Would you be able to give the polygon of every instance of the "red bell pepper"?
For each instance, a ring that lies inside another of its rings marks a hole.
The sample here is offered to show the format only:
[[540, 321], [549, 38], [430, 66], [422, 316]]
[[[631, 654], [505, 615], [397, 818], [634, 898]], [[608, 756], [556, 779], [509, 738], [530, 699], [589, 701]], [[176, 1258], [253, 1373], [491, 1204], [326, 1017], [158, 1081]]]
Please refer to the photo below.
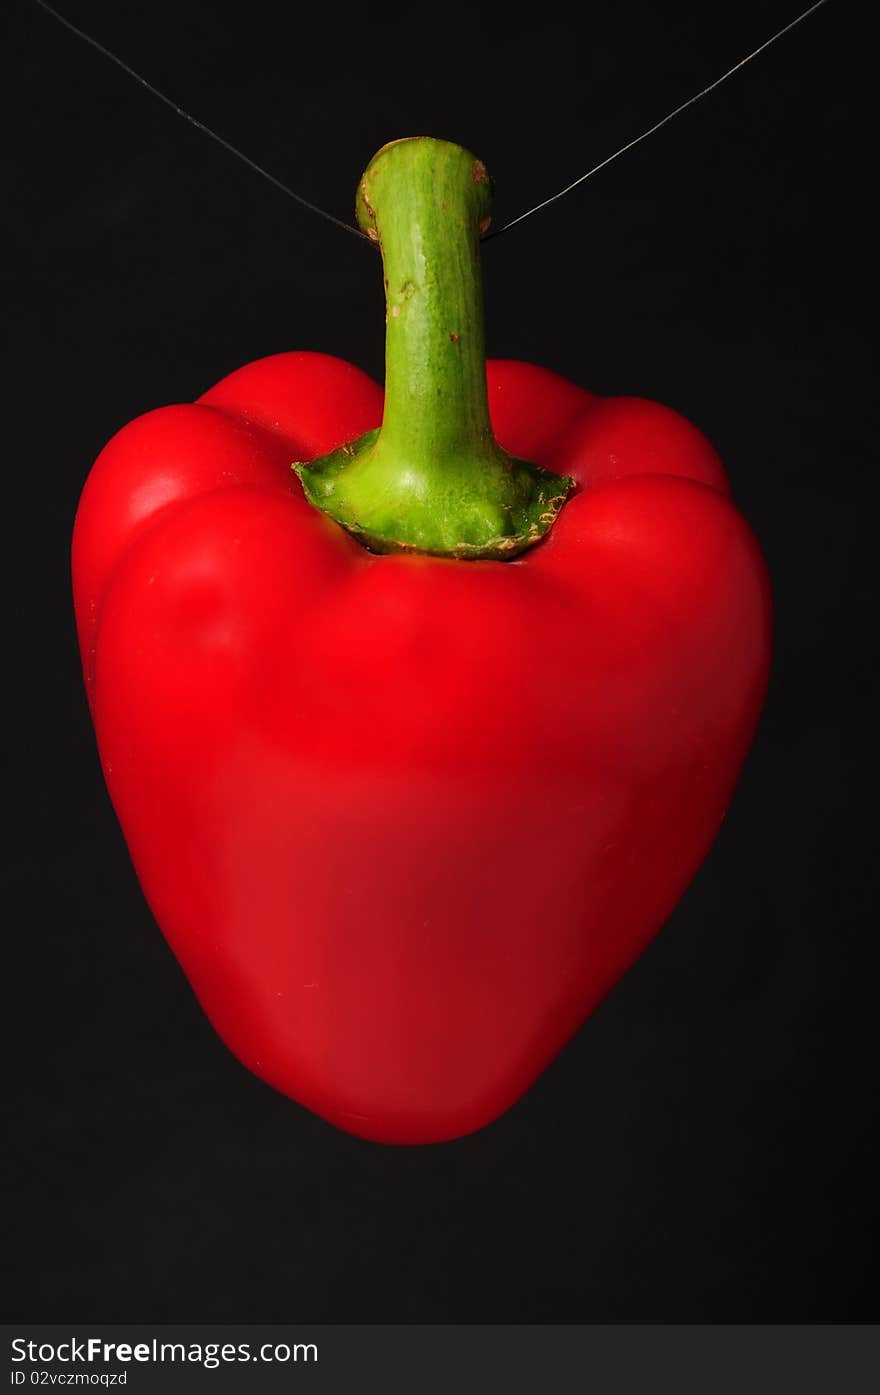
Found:
[[282, 353], [234, 371], [194, 403], [150, 411], [116, 434], [97, 460], [81, 497], [73, 548], [75, 598], [85, 675], [106, 781], [147, 900], [218, 1034], [255, 1074], [345, 1130], [375, 1141], [417, 1143], [453, 1138], [488, 1123], [521, 1095], [660, 928], [718, 834], [765, 692], [769, 646], [769, 587], [756, 539], [731, 501], [723, 467], [705, 437], [670, 409], [635, 398], [602, 399], [539, 366], [484, 359], [478, 242], [489, 215], [490, 186], [482, 164], [456, 146], [422, 139], [392, 143], [372, 161], [359, 188], [358, 219], [383, 250], [388, 314], [386, 398], [358, 368], [319, 353]]

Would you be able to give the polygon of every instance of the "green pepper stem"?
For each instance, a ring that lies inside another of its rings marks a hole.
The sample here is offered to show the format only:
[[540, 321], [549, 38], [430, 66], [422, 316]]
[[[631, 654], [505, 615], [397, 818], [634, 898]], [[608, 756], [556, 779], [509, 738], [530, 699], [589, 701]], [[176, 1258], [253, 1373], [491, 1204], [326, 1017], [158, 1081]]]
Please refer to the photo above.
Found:
[[486, 381], [482, 283], [479, 240], [491, 221], [491, 183], [484, 164], [456, 144], [416, 137], [385, 145], [368, 165], [359, 186], [356, 205], [359, 224], [382, 252], [386, 297], [386, 393], [382, 428], [310, 464], [296, 466], [308, 498], [370, 547], [381, 552], [408, 550], [461, 558], [511, 558], [536, 541], [549, 529], [571, 486], [571, 481], [527, 462], [514, 460], [497, 444], [490, 421]]
[[359, 187], [357, 206], [360, 228], [380, 241], [386, 288], [386, 396], [381, 438], [387, 448], [416, 459], [436, 459], [469, 446], [478, 454], [496, 447], [489, 418], [486, 384], [482, 278], [479, 247], [480, 225], [491, 220], [491, 185], [484, 165], [453, 144], [411, 139], [386, 147], [370, 164]]

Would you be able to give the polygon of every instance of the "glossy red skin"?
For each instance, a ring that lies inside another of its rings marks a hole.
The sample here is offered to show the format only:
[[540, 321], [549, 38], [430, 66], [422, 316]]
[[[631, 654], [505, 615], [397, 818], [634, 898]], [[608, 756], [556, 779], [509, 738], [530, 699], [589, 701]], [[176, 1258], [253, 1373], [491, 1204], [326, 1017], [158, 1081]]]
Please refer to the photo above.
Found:
[[425, 1143], [460, 1136], [492, 1121], [531, 1084], [668, 918], [718, 832], [759, 714], [768, 670], [770, 611], [766, 572], [753, 533], [730, 501], [722, 464], [706, 439], [673, 411], [638, 399], [601, 399], [540, 368], [510, 361], [487, 365], [495, 434], [510, 452], [576, 477], [579, 486], [544, 543], [507, 564], [372, 555], [306, 502], [289, 464], [324, 452], [380, 423], [382, 390], [356, 368], [320, 354], [281, 354], [239, 369], [193, 404], [158, 409], [129, 424], [103, 450], [84, 489], [73, 542], [75, 596], [86, 678], [106, 780], [148, 902], [218, 1034], [252, 1072], [344, 1130], [383, 1143]]

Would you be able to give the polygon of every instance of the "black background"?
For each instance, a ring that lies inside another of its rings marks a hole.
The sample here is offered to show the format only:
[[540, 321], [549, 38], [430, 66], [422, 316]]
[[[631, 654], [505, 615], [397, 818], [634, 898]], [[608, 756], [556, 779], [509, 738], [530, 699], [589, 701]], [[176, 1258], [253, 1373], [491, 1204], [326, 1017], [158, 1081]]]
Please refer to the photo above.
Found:
[[[8, 725], [12, 756], [3, 851], [10, 1121], [14, 1178], [9, 1318], [49, 1321], [637, 1322], [870, 1320], [874, 1205], [871, 936], [873, 821], [865, 769], [874, 671], [867, 653], [875, 611], [863, 603], [877, 561], [869, 484], [874, 447], [859, 192], [873, 177], [859, 156], [857, 55], [872, 44], [854, 6], [835, 0], [701, 104], [563, 201], [485, 247], [490, 352], [536, 360], [602, 392], [632, 392], [666, 401], [696, 421], [717, 444], [771, 565], [777, 610], [775, 664], [767, 708], [735, 801], [715, 849], [663, 933], [528, 1096], [495, 1125], [461, 1142], [422, 1149], [381, 1148], [339, 1133], [247, 1074], [214, 1036], [144, 904], [102, 782], [80, 682], [69, 595], [68, 546], [76, 502], [91, 461], [114, 430], [150, 406], [192, 398], [241, 362], [290, 347], [328, 350], [382, 377], [382, 281], [371, 249], [293, 205], [24, 0], [7, 9], [7, 209], [14, 215], [4, 316], [14, 335], [5, 376], [3, 515]], [[712, 79], [796, 13], [796, 2], [658, 5], [629, 0], [527, 10], [418, 5], [404, 11], [188, 0], [58, 0], [64, 10], [188, 108], [314, 201], [347, 219], [360, 169], [386, 139], [424, 132], [462, 141], [495, 175], [499, 223], [553, 192]]]

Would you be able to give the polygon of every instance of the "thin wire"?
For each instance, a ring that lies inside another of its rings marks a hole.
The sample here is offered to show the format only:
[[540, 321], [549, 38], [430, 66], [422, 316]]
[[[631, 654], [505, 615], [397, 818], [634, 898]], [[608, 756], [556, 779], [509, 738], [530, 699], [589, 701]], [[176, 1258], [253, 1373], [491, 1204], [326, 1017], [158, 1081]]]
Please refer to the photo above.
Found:
[[497, 237], [532, 215], [560, 199], [660, 129], [702, 98], [713, 91], [744, 66], [825, 4], [828, 0], [817, 0], [811, 6], [787, 24], [713, 82], [677, 107], [641, 134], [628, 142], [564, 188], [508, 222], [488, 236], [484, 241]]
[[321, 208], [293, 190], [235, 146], [186, 111], [132, 68], [127, 63], [89, 34], [81, 29], [43, 0], [35, 0], [36, 4], [71, 32], [109, 60], [198, 130], [209, 137], [224, 149], [299, 204], [361, 240], [370, 242], [359, 229]]
[[[66, 28], [116, 65], [143, 87], [193, 126], [297, 203], [363, 241], [369, 241], [359, 229], [316, 205], [292, 189], [206, 125], [191, 115], [132, 68], [113, 52], [57, 11], [44, 0], [35, 0], [36, 4]], [[566, 195], [663, 127], [714, 90], [825, 4], [828, 0], [817, 0], [809, 7], [706, 87], [682, 103], [657, 122], [556, 193], [540, 202], [489, 234], [483, 241], [492, 240]]]

